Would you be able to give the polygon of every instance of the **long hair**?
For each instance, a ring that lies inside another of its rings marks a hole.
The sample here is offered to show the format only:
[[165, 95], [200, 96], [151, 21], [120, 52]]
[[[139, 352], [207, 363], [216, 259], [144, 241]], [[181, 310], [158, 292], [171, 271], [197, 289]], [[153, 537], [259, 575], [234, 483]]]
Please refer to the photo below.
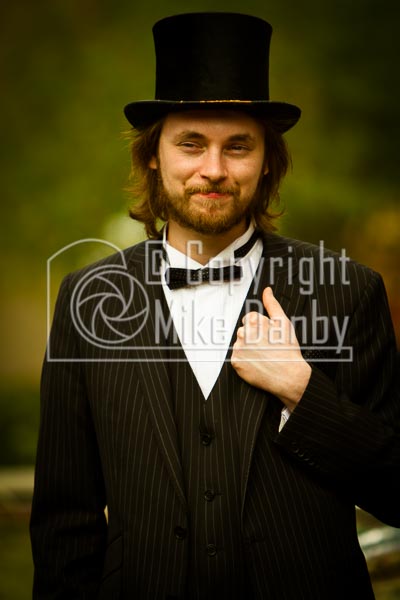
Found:
[[[160, 180], [158, 171], [149, 167], [149, 163], [153, 157], [157, 155], [159, 141], [164, 119], [160, 120], [140, 130], [132, 129], [128, 132], [128, 137], [131, 141], [130, 146], [132, 163], [129, 184], [126, 189], [134, 201], [128, 210], [131, 218], [144, 224], [147, 236], [151, 239], [160, 239], [162, 224], [168, 220], [167, 208], [164, 204], [159, 190]], [[286, 142], [280, 132], [275, 129], [267, 119], [258, 118], [265, 128], [265, 151], [269, 172], [262, 178], [254, 199], [249, 208], [249, 215], [254, 221], [258, 229], [264, 232], [272, 231], [276, 229], [273, 221], [283, 214], [283, 210], [273, 211], [272, 204], [279, 205], [279, 188], [282, 179], [285, 175], [290, 164], [290, 158]]]

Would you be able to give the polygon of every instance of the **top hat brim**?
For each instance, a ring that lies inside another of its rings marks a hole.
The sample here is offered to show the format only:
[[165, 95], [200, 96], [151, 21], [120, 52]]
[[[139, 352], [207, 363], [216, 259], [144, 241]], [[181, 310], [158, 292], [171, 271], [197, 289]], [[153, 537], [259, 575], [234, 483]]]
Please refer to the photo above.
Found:
[[189, 110], [218, 109], [243, 111], [255, 117], [267, 119], [275, 129], [281, 133], [286, 132], [298, 122], [302, 111], [296, 106], [288, 103], [282, 102], [263, 100], [256, 101], [236, 100], [215, 100], [193, 101], [148, 100], [133, 102], [125, 106], [124, 113], [127, 119], [134, 128], [140, 130], [154, 123], [158, 120], [164, 118], [168, 113], [185, 111]]

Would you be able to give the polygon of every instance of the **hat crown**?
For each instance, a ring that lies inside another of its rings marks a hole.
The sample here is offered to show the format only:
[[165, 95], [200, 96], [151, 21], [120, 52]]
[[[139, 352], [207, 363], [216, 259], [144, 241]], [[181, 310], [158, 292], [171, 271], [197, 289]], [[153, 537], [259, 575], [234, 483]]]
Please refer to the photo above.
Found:
[[269, 50], [272, 28], [270, 24], [260, 18], [236, 13], [215, 13], [189, 13], [165, 18], [157, 22], [153, 28], [156, 57], [156, 84], [155, 99], [175, 101], [220, 101], [224, 100], [269, 101]]

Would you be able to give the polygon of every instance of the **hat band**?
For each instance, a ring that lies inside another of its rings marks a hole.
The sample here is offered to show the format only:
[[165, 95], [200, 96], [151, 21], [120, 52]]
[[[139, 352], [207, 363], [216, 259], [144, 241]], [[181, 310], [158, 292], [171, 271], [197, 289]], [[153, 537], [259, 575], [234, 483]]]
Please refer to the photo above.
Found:
[[[217, 99], [219, 100], [201, 100], [198, 102], [203, 103], [245, 103], [250, 104], [248, 103], [252, 103], [255, 101], [249, 100], [245, 100], [231, 99], [223, 100]], [[183, 102], [185, 101], [180, 101]]]
[[228, 103], [233, 103], [237, 104], [239, 103], [248, 104], [252, 104], [257, 101], [252, 100], [234, 99], [225, 99], [203, 100], [166, 100], [156, 99], [155, 101], [167, 102], [171, 102], [179, 104], [194, 103], [198, 103], [205, 104], [214, 103], [212, 104], [221, 103], [225, 104]]

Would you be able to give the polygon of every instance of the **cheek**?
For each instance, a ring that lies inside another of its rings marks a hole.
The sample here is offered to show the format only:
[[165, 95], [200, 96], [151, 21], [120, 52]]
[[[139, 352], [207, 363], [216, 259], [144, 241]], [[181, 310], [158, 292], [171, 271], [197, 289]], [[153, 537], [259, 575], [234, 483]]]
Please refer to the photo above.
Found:
[[179, 183], [183, 184], [194, 174], [195, 170], [194, 166], [186, 161], [182, 161], [180, 158], [171, 156], [167, 160], [163, 160], [160, 156], [160, 164], [162, 176], [164, 181], [168, 181], [172, 183], [179, 184]]
[[255, 193], [261, 179], [263, 175], [262, 167], [260, 165], [260, 169], [254, 169], [244, 170], [242, 174], [238, 178], [237, 180], [243, 192], [251, 195]]

